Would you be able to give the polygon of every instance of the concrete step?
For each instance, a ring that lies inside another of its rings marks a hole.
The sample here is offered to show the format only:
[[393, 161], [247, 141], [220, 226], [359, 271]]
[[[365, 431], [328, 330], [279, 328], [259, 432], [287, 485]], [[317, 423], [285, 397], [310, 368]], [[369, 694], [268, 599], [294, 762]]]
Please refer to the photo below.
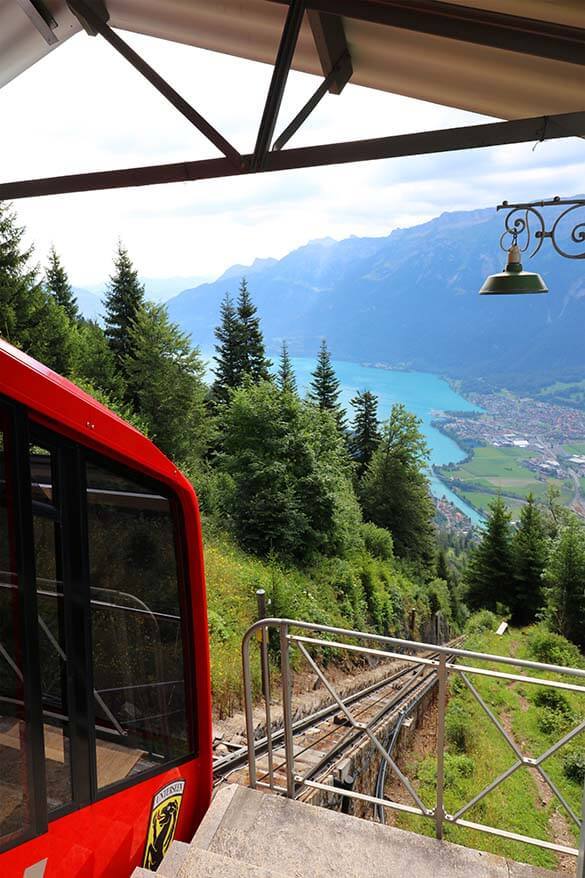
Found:
[[291, 878], [282, 872], [273, 870], [247, 863], [206, 850], [192, 847], [188, 856], [181, 866], [176, 878]]
[[156, 875], [166, 878], [175, 878], [179, 871], [180, 867], [185, 860], [190, 850], [190, 844], [178, 841], [173, 841], [170, 846], [161, 864], [157, 870]]
[[[552, 878], [556, 873], [518, 864], [501, 857], [467, 848], [287, 799], [254, 791], [235, 785], [227, 785], [219, 790], [191, 845], [235, 861], [234, 876], [254, 874], [246, 871], [250, 865], [292, 878], [373, 878], [430, 878]], [[190, 853], [180, 869], [180, 878], [200, 878], [199, 866], [191, 865]]]
[[167, 878], [290, 878], [281, 872], [277, 872], [229, 858], [211, 851], [188, 846], [188, 857], [182, 857], [175, 870], [171, 871], [172, 857], [169, 862], [165, 856], [167, 864], [165, 869], [161, 866], [156, 873], [142, 868], [136, 868], [132, 874], [132, 878], [154, 878], [154, 876], [163, 875]]

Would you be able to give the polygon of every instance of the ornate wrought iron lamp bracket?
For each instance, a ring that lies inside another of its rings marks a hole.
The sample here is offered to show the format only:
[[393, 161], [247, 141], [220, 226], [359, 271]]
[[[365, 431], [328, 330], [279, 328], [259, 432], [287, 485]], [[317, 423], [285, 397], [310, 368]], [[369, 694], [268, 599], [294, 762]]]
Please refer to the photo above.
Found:
[[[550, 200], [513, 204], [506, 201], [497, 206], [497, 210], [508, 210], [505, 220], [505, 229], [500, 238], [500, 247], [506, 252], [511, 245], [517, 245], [521, 252], [527, 251], [534, 239], [537, 243], [529, 256], [534, 256], [540, 249], [544, 240], [548, 238], [559, 255], [569, 259], [585, 259], [585, 219], [580, 219], [575, 223], [574, 211], [585, 210], [585, 199], [562, 199], [558, 196]], [[546, 228], [546, 222], [540, 208], [557, 207], [563, 208], [555, 217], [550, 228]], [[577, 252], [568, 252], [558, 243], [561, 237], [567, 238], [577, 246]]]

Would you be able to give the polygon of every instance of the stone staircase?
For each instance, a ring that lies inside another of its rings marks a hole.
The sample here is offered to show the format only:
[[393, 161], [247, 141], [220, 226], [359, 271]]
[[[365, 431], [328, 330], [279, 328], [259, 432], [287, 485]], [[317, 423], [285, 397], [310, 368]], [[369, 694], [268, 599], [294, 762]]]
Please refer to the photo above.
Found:
[[[470, 849], [299, 802], [255, 791], [233, 784], [221, 787], [191, 843], [174, 842], [156, 874], [165, 878], [475, 878], [553, 878], [560, 874], [516, 863], [498, 856]], [[134, 871], [132, 878], [152, 878], [154, 873], [140, 868]]]

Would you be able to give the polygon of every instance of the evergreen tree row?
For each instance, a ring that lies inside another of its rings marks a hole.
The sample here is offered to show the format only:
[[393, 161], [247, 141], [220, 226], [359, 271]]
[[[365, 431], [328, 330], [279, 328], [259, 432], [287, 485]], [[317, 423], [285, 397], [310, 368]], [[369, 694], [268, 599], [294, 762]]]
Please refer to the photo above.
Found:
[[585, 524], [570, 511], [560, 508], [553, 497], [547, 510], [542, 511], [530, 494], [521, 511], [517, 528], [512, 527], [510, 514], [502, 498], [498, 497], [492, 501], [482, 539], [472, 553], [466, 573], [467, 600], [471, 608], [486, 608], [499, 613], [510, 613], [513, 624], [526, 625], [540, 618], [546, 619], [553, 630], [585, 649]]
[[198, 350], [192, 347], [190, 338], [169, 320], [166, 308], [146, 302], [137, 273], [125, 248], [119, 243], [104, 305], [104, 330], [97, 322], [84, 320], [79, 313], [76, 300], [65, 269], [54, 247], [50, 250], [44, 278], [31, 263], [32, 249], [24, 246], [24, 229], [18, 226], [15, 214], [6, 204], [0, 204], [0, 335], [59, 373], [68, 377], [149, 435], [166, 453], [181, 465], [204, 453], [209, 442], [210, 428], [205, 407], [207, 389], [203, 379], [204, 368]]

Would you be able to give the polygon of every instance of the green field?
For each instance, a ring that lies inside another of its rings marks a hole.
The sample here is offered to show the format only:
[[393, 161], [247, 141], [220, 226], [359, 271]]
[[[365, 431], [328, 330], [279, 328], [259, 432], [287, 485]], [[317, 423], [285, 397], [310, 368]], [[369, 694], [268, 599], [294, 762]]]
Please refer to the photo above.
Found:
[[[478, 491], [466, 491], [454, 489], [457, 493], [471, 505], [479, 511], [485, 513], [489, 504], [494, 498], [494, 493]], [[512, 514], [514, 521], [518, 519], [520, 510], [524, 504], [524, 501], [514, 498], [505, 497], [506, 504]]]
[[535, 452], [522, 448], [485, 446], [474, 449], [472, 457], [455, 469], [443, 470], [443, 475], [449, 480], [455, 480], [465, 485], [449, 485], [475, 507], [483, 511], [496, 493], [501, 493], [513, 513], [517, 513], [528, 494], [532, 493], [536, 499], [544, 500], [549, 485], [554, 485], [560, 491], [562, 503], [569, 503], [573, 493], [570, 485], [559, 479], [543, 477], [523, 466], [521, 462], [536, 456]]
[[576, 442], [570, 444], [564, 445], [563, 448], [568, 454], [573, 455], [585, 455], [585, 442]]

